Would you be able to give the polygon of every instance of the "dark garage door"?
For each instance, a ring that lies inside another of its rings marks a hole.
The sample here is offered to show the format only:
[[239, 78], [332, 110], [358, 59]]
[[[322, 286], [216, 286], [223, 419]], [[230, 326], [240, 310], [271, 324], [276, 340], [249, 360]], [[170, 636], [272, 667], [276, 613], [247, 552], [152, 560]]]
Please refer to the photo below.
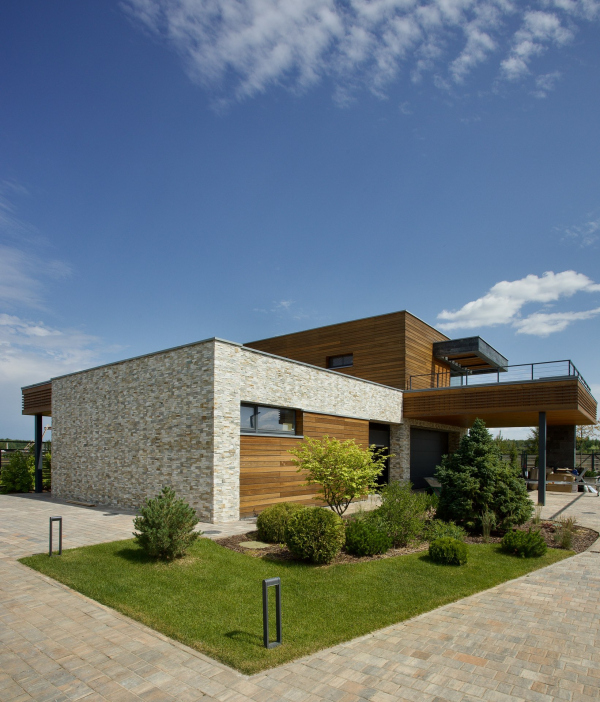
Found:
[[410, 479], [415, 488], [425, 488], [428, 484], [424, 481], [424, 477], [434, 477], [436, 466], [440, 464], [442, 456], [448, 453], [448, 433], [416, 428], [412, 428], [410, 436]]

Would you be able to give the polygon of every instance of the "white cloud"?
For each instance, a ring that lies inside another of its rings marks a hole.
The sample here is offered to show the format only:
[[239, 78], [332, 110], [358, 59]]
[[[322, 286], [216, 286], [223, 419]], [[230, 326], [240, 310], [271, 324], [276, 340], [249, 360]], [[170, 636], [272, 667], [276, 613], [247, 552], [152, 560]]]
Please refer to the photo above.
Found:
[[587, 319], [599, 313], [600, 308], [582, 312], [554, 313], [536, 312], [525, 318], [520, 318], [520, 312], [525, 305], [531, 303], [541, 303], [548, 304], [573, 295], [578, 292], [600, 293], [600, 286], [584, 275], [573, 271], [565, 271], [560, 273], [546, 272], [541, 277], [531, 274], [519, 280], [513, 281], [502, 281], [494, 285], [484, 296], [468, 303], [458, 310], [452, 311], [444, 310], [437, 316], [442, 322], [437, 326], [445, 331], [509, 324], [516, 328], [518, 333], [534, 334], [544, 336], [557, 331], [561, 331], [572, 322], [581, 319]]
[[538, 76], [535, 80], [535, 89], [533, 92], [534, 96], [540, 99], [547, 97], [548, 93], [552, 91], [558, 81], [562, 77], [562, 73], [558, 71], [548, 73]]
[[223, 97], [216, 97], [215, 102], [221, 104], [259, 94], [274, 86], [285, 86], [295, 90], [303, 90], [325, 78], [333, 80], [336, 101], [348, 105], [357, 86], [366, 86], [378, 96], [402, 71], [418, 81], [430, 72], [441, 87], [463, 83], [472, 71], [496, 54], [502, 78], [513, 80], [522, 78], [529, 73], [534, 59], [551, 47], [559, 48], [571, 40], [579, 23], [599, 20], [598, 2], [593, 0], [529, 0], [523, 3], [512, 0], [235, 0], [122, 0], [122, 6], [133, 20], [160, 37], [180, 54], [191, 78]]
[[563, 241], [573, 241], [578, 243], [582, 248], [590, 246], [596, 243], [600, 238], [600, 218], [590, 219], [580, 224], [571, 226], [564, 230]]

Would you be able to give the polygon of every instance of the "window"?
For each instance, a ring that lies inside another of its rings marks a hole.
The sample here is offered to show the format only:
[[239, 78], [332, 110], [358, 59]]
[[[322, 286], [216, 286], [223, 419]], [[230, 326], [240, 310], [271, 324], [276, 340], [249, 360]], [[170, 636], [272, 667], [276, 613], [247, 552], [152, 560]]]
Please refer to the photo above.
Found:
[[349, 367], [353, 366], [353, 354], [348, 354], [342, 355], [328, 357], [327, 362], [327, 367], [330, 369], [335, 369]]
[[296, 414], [295, 410], [282, 408], [257, 405], [241, 404], [240, 421], [241, 431], [245, 433], [276, 433], [295, 434], [296, 423], [295, 425]]

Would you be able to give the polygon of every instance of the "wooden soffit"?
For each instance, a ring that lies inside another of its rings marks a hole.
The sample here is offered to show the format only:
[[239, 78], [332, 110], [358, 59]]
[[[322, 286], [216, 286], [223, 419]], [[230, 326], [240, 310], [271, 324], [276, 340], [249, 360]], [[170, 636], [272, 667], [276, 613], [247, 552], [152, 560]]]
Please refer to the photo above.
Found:
[[596, 422], [597, 402], [576, 377], [558, 380], [537, 380], [520, 383], [512, 383], [478, 386], [408, 391], [404, 393], [403, 417], [466, 427], [470, 427], [476, 418], [482, 419], [488, 427], [537, 426], [540, 411], [545, 411], [548, 425], [589, 425]]
[[22, 388], [22, 415], [36, 415], [51, 416], [52, 402], [52, 384], [50, 381]]

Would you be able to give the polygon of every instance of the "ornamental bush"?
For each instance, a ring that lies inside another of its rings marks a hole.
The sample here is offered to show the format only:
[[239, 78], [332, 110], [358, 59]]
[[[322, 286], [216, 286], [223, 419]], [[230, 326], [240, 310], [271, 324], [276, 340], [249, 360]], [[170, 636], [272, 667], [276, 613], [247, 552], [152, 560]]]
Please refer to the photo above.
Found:
[[34, 475], [34, 457], [20, 451], [15, 451], [11, 455], [7, 465], [2, 468], [1, 479], [1, 486], [0, 490], [2, 493], [19, 492], [28, 492], [33, 489]]
[[482, 420], [476, 419], [468, 435], [462, 437], [458, 450], [453, 455], [443, 457], [441, 465], [437, 469], [436, 476], [442, 486], [437, 516], [444, 520], [452, 520], [470, 530], [482, 532], [482, 515], [492, 513], [497, 527], [504, 529], [524, 523], [532, 517], [533, 505], [527, 494], [526, 485], [515, 467], [502, 461], [496, 445]]
[[424, 527], [426, 514], [430, 504], [430, 498], [424, 493], [414, 493], [410, 482], [402, 483], [395, 481], [382, 487], [381, 494], [382, 502], [380, 506], [368, 514], [364, 519], [389, 537], [394, 547], [404, 547], [421, 536]]
[[146, 501], [133, 523], [136, 530], [134, 534], [135, 540], [146, 552], [151, 557], [169, 560], [183, 556], [191, 544], [197, 539], [201, 532], [195, 532], [194, 528], [198, 521], [194, 510], [183, 499], [177, 498], [175, 491], [170, 487], [165, 486], [159, 495]]
[[517, 530], [507, 532], [502, 540], [501, 547], [504, 552], [524, 558], [539, 557], [545, 554], [547, 550], [547, 545], [539, 531], [530, 529], [526, 532]]
[[453, 522], [445, 522], [438, 519], [434, 519], [425, 526], [422, 536], [423, 540], [430, 542], [440, 538], [447, 537], [453, 538], [460, 541], [464, 541], [466, 534], [465, 530], [461, 527]]
[[270, 543], [285, 543], [285, 530], [290, 517], [299, 510], [305, 509], [305, 506], [295, 503], [278, 503], [267, 508], [260, 513], [257, 519], [257, 527], [259, 540]]
[[429, 546], [429, 556], [435, 563], [450, 565], [463, 565], [467, 563], [468, 555], [466, 543], [450, 537], [442, 537], [431, 542]]
[[364, 520], [350, 521], [346, 526], [346, 536], [345, 547], [347, 552], [356, 556], [370, 556], [385, 553], [391, 546], [391, 541], [386, 534], [377, 530], [374, 525]]
[[308, 507], [294, 513], [289, 519], [286, 530], [285, 543], [292, 554], [297, 558], [319, 564], [329, 563], [338, 555], [345, 542], [345, 528], [342, 520], [335, 512], [319, 507]]

